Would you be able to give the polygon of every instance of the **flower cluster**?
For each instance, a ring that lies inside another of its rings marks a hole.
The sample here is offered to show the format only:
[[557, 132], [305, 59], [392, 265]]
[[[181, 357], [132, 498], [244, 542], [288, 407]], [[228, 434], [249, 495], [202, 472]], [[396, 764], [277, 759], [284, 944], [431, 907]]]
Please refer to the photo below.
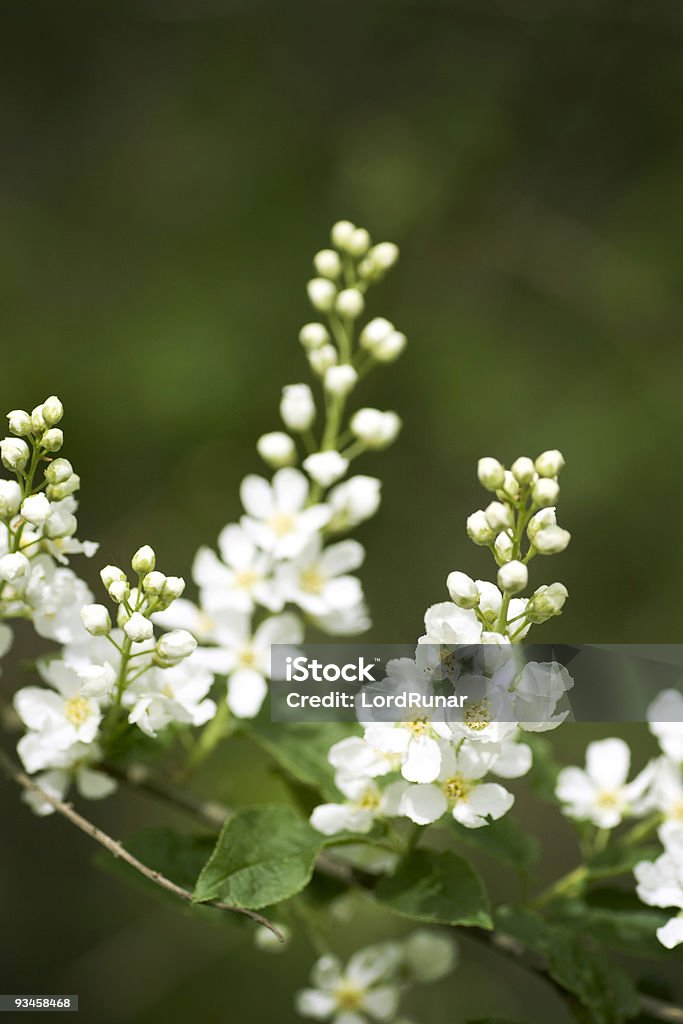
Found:
[[[9, 479], [0, 479], [0, 620], [31, 619], [39, 635], [63, 643], [74, 642], [80, 630], [78, 608], [90, 598], [88, 588], [71, 570], [64, 567], [69, 555], [81, 553], [91, 557], [97, 549], [96, 543], [77, 541], [76, 496], [81, 481], [66, 458], [56, 457], [63, 444], [63, 432], [57, 425], [63, 418], [63, 405], [55, 395], [31, 411], [13, 410], [7, 416], [11, 435], [0, 441], [0, 457], [4, 468], [13, 476]], [[7, 625], [0, 627], [0, 655], [5, 653], [11, 643], [12, 635]]]
[[301, 1016], [334, 1024], [366, 1024], [370, 1021], [395, 1021], [401, 996], [412, 984], [433, 982], [449, 974], [457, 964], [457, 946], [449, 936], [421, 928], [401, 941], [390, 941], [367, 947], [356, 952], [344, 966], [336, 956], [326, 955], [318, 960], [311, 973], [311, 987], [299, 992], [296, 1001], [296, 1009]]
[[[548, 529], [559, 530], [554, 521], [554, 508], [538, 509], [539, 483], [554, 483], [553, 496], [557, 500], [557, 480], [542, 473], [558, 473], [563, 461], [559, 452], [546, 452], [536, 460], [517, 459], [510, 473], [492, 458], [479, 462], [479, 476], [486, 486], [497, 489], [499, 499], [479, 514], [487, 521], [487, 540], [478, 532], [478, 543], [489, 543], [499, 564], [498, 586], [454, 571], [446, 581], [453, 601], [430, 606], [425, 615], [425, 633], [419, 640], [414, 658], [399, 658], [387, 663], [387, 676], [378, 686], [383, 691], [430, 695], [439, 684], [450, 686], [450, 692], [467, 694], [467, 701], [433, 717], [427, 710], [431, 700], [420, 699], [418, 716], [410, 709], [402, 720], [364, 722], [364, 735], [346, 738], [333, 746], [328, 757], [336, 772], [335, 782], [345, 801], [317, 806], [310, 817], [312, 825], [327, 836], [345, 831], [368, 833], [377, 819], [403, 815], [421, 826], [435, 822], [448, 812], [466, 828], [480, 828], [506, 814], [515, 797], [500, 783], [484, 781], [489, 774], [505, 779], [521, 777], [531, 768], [532, 752], [521, 739], [523, 731], [545, 731], [557, 727], [568, 713], [556, 709], [573, 682], [564, 668], [555, 662], [522, 664], [512, 643], [524, 637], [533, 623], [559, 613], [568, 593], [560, 583], [538, 589], [530, 598], [509, 599], [513, 589], [503, 571], [510, 565], [520, 566], [526, 576], [526, 565], [535, 554], [537, 537]], [[509, 543], [508, 562], [500, 556], [504, 537]], [[521, 541], [524, 530], [529, 538], [528, 551], [522, 556]], [[467, 532], [474, 533], [470, 516]], [[444, 705], [432, 700], [438, 712]], [[498, 533], [488, 523], [497, 523]]]
[[[198, 726], [215, 716], [216, 704], [207, 697], [214, 678], [205, 666], [189, 663], [197, 644], [193, 636], [185, 630], [173, 630], [155, 639], [152, 618], [159, 611], [168, 609], [184, 590], [184, 580], [157, 571], [154, 551], [146, 545], [136, 552], [131, 563], [135, 578], [132, 584], [125, 572], [116, 566], [106, 566], [99, 575], [116, 610], [116, 627], [112, 623], [108, 608], [101, 604], [85, 604], [80, 610], [80, 635], [64, 645], [57, 656], [42, 659], [37, 666], [46, 687], [28, 686], [15, 693], [14, 707], [27, 731], [18, 743], [18, 753], [28, 773], [42, 772], [37, 780], [44, 790], [61, 798], [73, 780], [82, 796], [92, 799], [108, 795], [115, 786], [111, 778], [96, 767], [109, 755], [118, 737], [133, 725], [152, 738], [171, 721]], [[29, 795], [28, 800], [39, 814], [51, 813], [52, 806]]]
[[380, 504], [380, 481], [364, 475], [347, 476], [353, 460], [366, 451], [387, 448], [397, 437], [402, 423], [396, 413], [372, 408], [359, 408], [345, 421], [347, 401], [363, 376], [375, 366], [395, 360], [407, 342], [388, 320], [375, 318], [361, 326], [367, 289], [398, 260], [398, 248], [390, 242], [373, 245], [367, 231], [343, 220], [332, 227], [332, 248], [319, 251], [313, 260], [317, 276], [308, 283], [309, 302], [324, 320], [305, 324], [299, 338], [322, 391], [322, 415], [308, 382], [284, 386], [279, 411], [286, 429], [264, 434], [257, 442], [258, 453], [274, 473], [271, 480], [252, 474], [243, 479], [240, 492], [244, 513], [239, 523], [228, 524], [218, 537], [218, 553], [204, 546], [196, 555], [192, 575], [199, 589], [198, 605], [182, 599], [157, 619], [163, 626], [186, 628], [200, 641], [197, 662], [228, 678], [227, 702], [235, 717], [255, 717], [263, 702], [271, 672], [271, 644], [297, 644], [303, 640], [305, 620], [328, 635], [354, 635], [368, 629], [369, 621], [360, 580], [353, 574], [364, 561], [364, 548], [353, 539], [334, 540], [374, 515]]

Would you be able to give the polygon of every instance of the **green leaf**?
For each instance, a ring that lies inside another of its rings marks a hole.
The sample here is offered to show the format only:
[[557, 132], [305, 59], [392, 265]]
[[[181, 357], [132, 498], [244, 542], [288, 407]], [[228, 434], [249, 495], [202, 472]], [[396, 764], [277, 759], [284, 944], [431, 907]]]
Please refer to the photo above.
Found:
[[534, 912], [510, 907], [499, 907], [496, 912], [496, 923], [500, 930], [517, 939], [527, 948], [546, 958], [549, 976], [574, 996], [588, 1012], [586, 1020], [594, 1024], [619, 1024], [638, 1011], [638, 1001], [636, 991], [629, 977], [612, 962], [604, 951], [592, 941], [591, 936], [582, 928], [575, 932], [568, 928], [566, 921], [560, 926], [551, 925]]
[[539, 861], [541, 853], [539, 842], [530, 835], [512, 818], [506, 816], [483, 828], [468, 829], [450, 817], [448, 824], [450, 829], [457, 836], [458, 840], [482, 851], [519, 870], [527, 870]]
[[317, 788], [328, 801], [338, 799], [338, 792], [334, 784], [334, 770], [327, 759], [330, 747], [335, 743], [353, 734], [347, 723], [274, 723], [263, 716], [249, 724], [245, 730], [258, 745], [276, 761], [278, 765], [294, 779], [307, 786]]
[[316, 858], [323, 845], [323, 838], [288, 805], [268, 804], [241, 809], [223, 827], [212, 853], [198, 878], [193, 899], [198, 902], [217, 899], [250, 909], [257, 909], [278, 903], [302, 890], [310, 880]]
[[583, 929], [595, 939], [615, 949], [641, 957], [667, 957], [671, 955], [659, 942], [656, 936], [656, 930], [667, 922], [669, 916], [660, 910], [645, 906], [638, 900], [634, 893], [616, 889], [593, 890], [584, 903], [576, 901], [563, 905], [563, 917], [570, 922], [574, 929]]
[[525, 733], [524, 740], [532, 748], [533, 756], [533, 764], [530, 777], [533, 790], [540, 799], [556, 804], [555, 791], [557, 777], [562, 766], [555, 760], [553, 746], [548, 739], [539, 734]]
[[643, 860], [654, 860], [661, 854], [661, 847], [655, 845], [634, 847], [620, 846], [616, 845], [607, 848], [587, 861], [591, 879], [597, 879], [611, 877], [632, 872], [636, 864]]
[[488, 929], [492, 927], [489, 900], [481, 878], [467, 860], [450, 851], [416, 850], [401, 861], [393, 875], [382, 880], [375, 890], [375, 896], [380, 903], [399, 915], [422, 921], [456, 925], [476, 926]]

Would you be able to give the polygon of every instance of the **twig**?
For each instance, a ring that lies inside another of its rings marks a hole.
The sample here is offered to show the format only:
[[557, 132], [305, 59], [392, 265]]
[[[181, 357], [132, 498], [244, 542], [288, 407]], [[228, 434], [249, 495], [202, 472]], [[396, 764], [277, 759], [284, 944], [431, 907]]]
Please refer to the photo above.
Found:
[[232, 813], [229, 808], [215, 801], [204, 801], [194, 796], [153, 777], [144, 766], [134, 766], [126, 770], [107, 762], [100, 766], [103, 771], [118, 781], [150, 796], [189, 813], [202, 823], [213, 828], [221, 828]]
[[[220, 826], [232, 813], [230, 809], [212, 802], [205, 802], [181, 792], [151, 778], [136, 778], [135, 774], [112, 771], [108, 765], [105, 770], [129, 785], [184, 810], [206, 825], [212, 827]], [[512, 937], [498, 931], [488, 932], [467, 927], [465, 935], [485, 944], [495, 952], [516, 963], [521, 967], [535, 974], [549, 984], [565, 999], [572, 996], [550, 977], [544, 959]], [[316, 862], [315, 871], [336, 879], [347, 885], [371, 891], [377, 881], [377, 877], [359, 871], [337, 860], [330, 853], [321, 853]], [[665, 1024], [683, 1024], [683, 1008], [648, 995], [638, 993], [639, 1005], [642, 1012]], [[218, 907], [248, 914], [258, 920], [280, 937], [275, 926], [253, 913], [221, 904], [212, 904]], [[40, 791], [40, 795], [59, 810], [59, 803]], [[24, 775], [33, 790], [40, 789]], [[0, 751], [0, 761], [6, 765], [6, 759]], [[191, 898], [190, 893], [184, 893], [183, 899]], [[143, 873], [147, 874], [150, 870], [146, 868]], [[124, 852], [126, 859], [131, 856]]]
[[[19, 768], [12, 761], [4, 752], [0, 750], [0, 764], [8, 776], [25, 790], [32, 793], [50, 805], [59, 813], [87, 835], [105, 848], [115, 857], [123, 860], [142, 875], [160, 887], [188, 903], [193, 903], [192, 893], [173, 882], [158, 871], [148, 867], [127, 851], [122, 844], [108, 835], [73, 809], [71, 805], [55, 797], [42, 788]], [[246, 916], [273, 932], [280, 941], [284, 943], [284, 938], [275, 925], [255, 911], [217, 901], [207, 901], [201, 906], [208, 906]]]

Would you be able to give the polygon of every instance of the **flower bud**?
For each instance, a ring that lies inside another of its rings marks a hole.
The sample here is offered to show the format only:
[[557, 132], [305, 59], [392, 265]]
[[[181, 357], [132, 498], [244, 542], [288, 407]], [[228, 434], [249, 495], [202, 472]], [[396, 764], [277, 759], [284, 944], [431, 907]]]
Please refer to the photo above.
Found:
[[111, 582], [107, 589], [110, 597], [117, 604], [121, 605], [128, 601], [131, 592], [128, 580], [124, 579], [115, 580]]
[[364, 255], [370, 247], [371, 242], [371, 238], [367, 230], [363, 228], [356, 228], [351, 235], [346, 244], [346, 250], [353, 256], [358, 258]]
[[10, 432], [15, 435], [22, 436], [30, 434], [32, 430], [32, 424], [30, 414], [24, 410], [12, 410], [7, 416]]
[[0, 457], [5, 468], [12, 471], [22, 470], [26, 465], [28, 461], [30, 452], [29, 448], [25, 441], [12, 437], [0, 441]]
[[133, 571], [140, 575], [151, 572], [155, 568], [156, 558], [154, 550], [148, 545], [142, 545], [133, 556], [131, 563]]
[[51, 513], [43, 528], [44, 535], [51, 539], [73, 536], [77, 529], [77, 521], [74, 515], [62, 507], [60, 503], [52, 508]]
[[341, 250], [346, 251], [356, 229], [354, 224], [347, 220], [341, 220], [334, 224], [331, 231], [331, 239], [334, 246]]
[[486, 514], [483, 510], [479, 510], [468, 516], [466, 526], [468, 537], [476, 544], [482, 546], [486, 546], [493, 542], [497, 532], [489, 525]]
[[512, 539], [508, 533], [503, 531], [496, 536], [494, 544], [496, 560], [500, 564], [504, 564], [512, 559], [513, 543]]
[[311, 322], [302, 327], [299, 334], [299, 340], [303, 347], [309, 352], [319, 348], [330, 340], [330, 336], [328, 331], [322, 323], [315, 322]]
[[60, 484], [65, 482], [73, 475], [73, 468], [69, 460], [62, 458], [58, 458], [49, 463], [45, 471], [45, 477], [49, 484]]
[[176, 629], [162, 635], [157, 642], [156, 651], [161, 660], [172, 663], [176, 663], [190, 656], [197, 647], [197, 640], [186, 629]]
[[390, 411], [384, 412], [371, 408], [364, 408], [357, 411], [350, 420], [350, 428], [353, 434], [369, 448], [378, 450], [388, 447], [397, 437], [402, 425], [400, 417], [394, 412]]
[[506, 593], [516, 593], [524, 589], [528, 582], [528, 571], [526, 565], [518, 560], [513, 560], [500, 567], [497, 577], [499, 588]]
[[12, 518], [18, 511], [21, 504], [21, 489], [19, 485], [16, 481], [4, 479], [0, 481], [0, 519], [6, 520]]
[[315, 418], [316, 411], [312, 391], [308, 384], [298, 384], [286, 385], [283, 389], [279, 410], [283, 421], [288, 428], [296, 432], [303, 432], [310, 428]]
[[317, 310], [324, 312], [328, 312], [332, 310], [337, 292], [335, 285], [326, 278], [318, 277], [309, 281], [307, 285], [307, 293], [312, 306]]
[[534, 481], [535, 473], [535, 468], [533, 460], [527, 457], [519, 457], [512, 463], [511, 470], [515, 478], [520, 485], [527, 485]]
[[47, 427], [43, 415], [43, 405], [40, 404], [33, 409], [31, 413], [32, 432], [37, 435], [41, 435]]
[[181, 596], [185, 589], [185, 582], [182, 577], [174, 576], [168, 576], [164, 585], [163, 591], [163, 595], [169, 604]]
[[381, 272], [385, 272], [395, 265], [399, 256], [399, 250], [398, 246], [391, 242], [382, 242], [374, 246], [370, 251], [368, 256], [373, 265]]
[[556, 525], [556, 509], [553, 507], [547, 507], [534, 514], [529, 521], [527, 528], [527, 535], [532, 544], [536, 535], [540, 530], [550, 526]]
[[30, 569], [30, 564], [28, 558], [24, 555], [20, 553], [5, 554], [0, 559], [0, 579], [6, 582], [13, 583], [27, 576]]
[[88, 604], [83, 607], [80, 613], [83, 624], [88, 633], [94, 636], [100, 636], [108, 634], [111, 629], [111, 620], [107, 608], [101, 604]]
[[487, 507], [485, 511], [486, 520], [489, 526], [496, 534], [502, 530], [512, 528], [514, 521], [512, 511], [509, 506], [499, 501], [493, 501]]
[[501, 488], [504, 482], [505, 476], [505, 470], [502, 464], [494, 458], [489, 457], [485, 457], [478, 460], [478, 477], [479, 481], [484, 487], [490, 491], [495, 491]]
[[63, 404], [57, 396], [51, 396], [43, 403], [42, 410], [42, 417], [47, 427], [53, 427], [62, 419], [63, 413]]
[[276, 431], [262, 435], [257, 442], [257, 450], [262, 459], [271, 467], [276, 468], [292, 465], [296, 460], [296, 447], [292, 438], [287, 433]]
[[356, 319], [363, 312], [365, 301], [361, 292], [355, 288], [348, 288], [339, 292], [336, 299], [335, 307], [337, 312], [342, 316], [351, 319]]
[[407, 341], [405, 334], [397, 331], [393, 331], [380, 342], [376, 344], [371, 353], [377, 361], [384, 363], [390, 363], [397, 359], [398, 357], [406, 347]]
[[569, 593], [562, 583], [557, 582], [547, 586], [542, 586], [535, 591], [528, 603], [526, 610], [526, 615], [530, 622], [537, 623], [545, 622], [550, 618], [561, 614], [564, 605]]
[[62, 429], [54, 427], [47, 430], [43, 435], [40, 444], [47, 452], [55, 452], [60, 450], [63, 445], [64, 439]]
[[505, 470], [504, 479], [501, 490], [502, 490], [503, 494], [510, 498], [511, 500], [516, 501], [519, 496], [520, 490], [519, 485], [514, 475], [509, 470]]
[[159, 571], [150, 571], [142, 578], [142, 587], [145, 593], [154, 595], [159, 594], [163, 591], [166, 581], [166, 575]]
[[39, 493], [25, 498], [21, 506], [21, 514], [27, 521], [36, 526], [42, 526], [46, 521], [50, 515], [51, 510], [49, 502], [44, 493]]
[[334, 450], [313, 453], [303, 460], [302, 465], [311, 478], [322, 487], [328, 487], [339, 480], [347, 471], [349, 463], [340, 453]]
[[380, 316], [369, 321], [362, 330], [359, 337], [359, 343], [361, 347], [369, 351], [373, 352], [376, 346], [385, 340], [395, 329], [391, 322]]
[[565, 462], [563, 455], [559, 450], [548, 450], [539, 455], [535, 461], [535, 468], [540, 477], [556, 477], [564, 466]]
[[339, 255], [335, 250], [329, 249], [324, 249], [315, 254], [313, 262], [316, 272], [320, 277], [335, 280], [340, 274], [342, 269], [341, 262]]
[[338, 361], [338, 356], [337, 351], [332, 344], [326, 343], [319, 348], [308, 352], [308, 356], [309, 364], [314, 372], [319, 376], [323, 376], [329, 367], [336, 365]]
[[80, 478], [77, 474], [73, 473], [68, 479], [62, 483], [56, 484], [50, 484], [47, 488], [46, 494], [50, 500], [60, 501], [72, 494], [80, 488]]
[[532, 498], [535, 503], [542, 507], [548, 507], [556, 504], [560, 489], [558, 484], [555, 480], [541, 476], [534, 484], [532, 488]]
[[126, 581], [126, 574], [119, 568], [113, 565], [106, 565], [100, 572], [100, 577], [105, 588], [108, 591], [112, 583], [122, 581], [120, 582]]
[[343, 364], [331, 367], [326, 371], [324, 379], [324, 386], [326, 391], [330, 394], [337, 396], [345, 396], [352, 390], [356, 383], [358, 378], [355, 369], [349, 364]]
[[123, 626], [124, 631], [127, 637], [134, 642], [143, 642], [152, 638], [153, 634], [153, 628], [152, 623], [139, 612], [133, 612]]
[[447, 588], [453, 602], [459, 607], [465, 609], [473, 609], [479, 604], [480, 598], [479, 591], [475, 583], [469, 576], [462, 572], [458, 571], [452, 571], [447, 578]]
[[536, 532], [532, 543], [534, 547], [539, 554], [548, 555], [556, 554], [565, 550], [569, 543], [571, 538], [570, 532], [557, 525], [550, 525]]

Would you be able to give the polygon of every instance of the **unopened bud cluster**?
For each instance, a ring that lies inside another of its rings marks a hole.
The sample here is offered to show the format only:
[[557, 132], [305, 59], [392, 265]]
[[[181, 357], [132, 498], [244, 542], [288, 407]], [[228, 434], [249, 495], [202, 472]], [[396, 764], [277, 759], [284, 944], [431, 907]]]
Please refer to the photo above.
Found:
[[[100, 578], [110, 598], [117, 607], [117, 624], [131, 643], [144, 643], [153, 640], [154, 630], [151, 619], [154, 614], [168, 609], [175, 600], [181, 596], [185, 588], [185, 582], [181, 577], [167, 576], [156, 568], [156, 554], [149, 545], [144, 545], [136, 551], [131, 560], [131, 567], [138, 580], [132, 583], [125, 572], [117, 566], [107, 565], [100, 571]], [[192, 653], [197, 645], [193, 636], [186, 630], [177, 629], [163, 635], [157, 642], [153, 660], [161, 667], [168, 667], [177, 664]], [[85, 629], [93, 636], [110, 635], [112, 628], [112, 622], [107, 608], [101, 604], [88, 604], [81, 609], [81, 618]]]
[[563, 552], [572, 536], [557, 523], [556, 507], [560, 491], [558, 477], [564, 465], [564, 458], [559, 450], [547, 450], [535, 459], [525, 456], [518, 457], [508, 469], [496, 458], [486, 457], [478, 461], [478, 477], [481, 485], [493, 495], [487, 506], [472, 513], [467, 520], [467, 534], [476, 545], [489, 547], [498, 566], [497, 585], [503, 599], [500, 606], [484, 607], [488, 584], [480, 585], [462, 572], [451, 572], [446, 583], [453, 603], [464, 609], [475, 610], [483, 625], [511, 639], [525, 632], [530, 623], [540, 623], [561, 613], [568, 594], [561, 582], [539, 587], [524, 604], [524, 610], [510, 621], [508, 617], [511, 597], [522, 593], [528, 586], [530, 561], [537, 555], [550, 555]]

